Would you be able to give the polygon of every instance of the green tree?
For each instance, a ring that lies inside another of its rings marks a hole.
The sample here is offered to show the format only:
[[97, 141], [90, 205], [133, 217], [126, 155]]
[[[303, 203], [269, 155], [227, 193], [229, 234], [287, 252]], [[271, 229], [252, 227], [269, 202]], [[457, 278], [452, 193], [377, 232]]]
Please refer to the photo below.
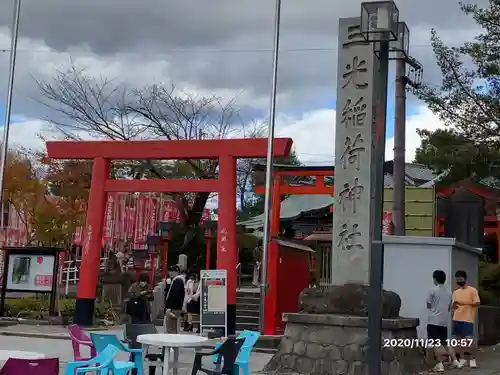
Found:
[[498, 177], [499, 173], [497, 169], [500, 143], [500, 0], [490, 0], [487, 6], [483, 7], [476, 5], [460, 3], [460, 7], [465, 14], [473, 18], [482, 30], [473, 40], [457, 47], [447, 46], [433, 29], [431, 33], [431, 43], [442, 77], [441, 86], [424, 85], [415, 92], [444, 123], [453, 130], [421, 131], [422, 144], [417, 153], [417, 161], [423, 162], [439, 170], [448, 169], [453, 179], [467, 177], [478, 179], [491, 175]]
[[445, 172], [442, 176], [441, 183], [445, 184], [449, 184], [469, 178], [479, 181], [484, 178], [490, 176], [499, 176], [500, 172], [496, 160], [500, 160], [500, 153], [498, 149], [489, 147], [483, 144], [477, 144], [458, 132], [454, 129], [439, 129], [435, 131], [419, 130], [418, 132], [421, 138], [421, 145], [416, 151], [415, 162], [426, 165], [430, 167], [439, 174]]

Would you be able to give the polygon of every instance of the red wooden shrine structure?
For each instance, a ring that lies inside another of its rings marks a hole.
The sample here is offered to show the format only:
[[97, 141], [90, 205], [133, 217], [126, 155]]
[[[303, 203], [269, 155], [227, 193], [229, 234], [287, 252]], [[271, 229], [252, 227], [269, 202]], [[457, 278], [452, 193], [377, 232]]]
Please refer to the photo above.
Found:
[[[228, 331], [233, 334], [235, 327], [236, 303], [236, 268], [238, 256], [236, 238], [236, 162], [238, 158], [265, 158], [267, 150], [267, 139], [226, 139], [222, 140], [183, 140], [169, 141], [165, 140], [145, 141], [47, 141], [47, 152], [49, 157], [57, 159], [82, 159], [93, 160], [92, 175], [84, 237], [80, 275], [78, 286], [74, 322], [83, 326], [92, 324], [100, 261], [102, 234], [108, 193], [125, 192], [217, 192], [219, 209], [217, 235], [217, 269], [227, 269], [228, 281]], [[196, 159], [217, 159], [219, 163], [219, 178], [209, 179], [152, 179], [142, 180], [120, 179], [110, 179], [110, 160], [176, 160]], [[292, 142], [291, 138], [279, 138], [274, 140], [274, 157], [286, 157], [290, 153]]]
[[[465, 180], [453, 186], [447, 187], [436, 187], [436, 200], [442, 198], [449, 198], [453, 193], [459, 189], [465, 189], [485, 199], [486, 205], [485, 203], [484, 232], [485, 236], [492, 236], [496, 237], [498, 259], [500, 260], [500, 212], [498, 212], [497, 208], [499, 200], [499, 190], [494, 188], [474, 183], [468, 180]], [[445, 230], [445, 218], [436, 214], [435, 219], [434, 236], [439, 237], [444, 236]]]

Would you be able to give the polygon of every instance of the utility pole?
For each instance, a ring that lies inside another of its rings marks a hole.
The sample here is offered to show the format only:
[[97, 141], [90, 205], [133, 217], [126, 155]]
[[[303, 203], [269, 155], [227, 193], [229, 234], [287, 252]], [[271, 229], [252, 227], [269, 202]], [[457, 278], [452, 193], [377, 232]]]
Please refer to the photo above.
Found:
[[[413, 58], [405, 55], [396, 59], [395, 103], [394, 147], [393, 170], [393, 190], [392, 213], [392, 218], [394, 226], [394, 235], [405, 236], [406, 232], [405, 223], [405, 187], [406, 173], [405, 169], [406, 131], [406, 88], [409, 86], [416, 88], [420, 85], [423, 71], [421, 64]], [[410, 66], [410, 77], [406, 76], [407, 64]]]
[[270, 236], [271, 206], [271, 190], [273, 179], [273, 146], [275, 129], [276, 115], [277, 84], [278, 78], [278, 66], [280, 39], [281, 13], [281, 0], [275, 0], [274, 27], [274, 31], [272, 78], [270, 108], [268, 134], [268, 143], [266, 164], [265, 187], [265, 196], [263, 245], [261, 265], [260, 302], [259, 311], [259, 331], [264, 334], [265, 308], [265, 300], [267, 289], [268, 254], [269, 250]]
[[406, 63], [405, 59], [397, 59], [396, 64], [395, 97], [395, 114], [394, 137], [393, 179], [393, 190], [392, 213], [392, 218], [394, 226], [394, 235], [400, 236], [404, 236], [406, 232], [405, 225], [405, 156], [406, 136], [405, 138], [406, 126]]

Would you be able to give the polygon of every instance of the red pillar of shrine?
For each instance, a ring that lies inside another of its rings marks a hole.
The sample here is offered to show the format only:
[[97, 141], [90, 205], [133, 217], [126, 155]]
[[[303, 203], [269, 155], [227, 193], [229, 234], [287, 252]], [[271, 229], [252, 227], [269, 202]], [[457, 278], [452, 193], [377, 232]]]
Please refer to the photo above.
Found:
[[94, 158], [92, 173], [92, 177], [89, 198], [89, 204], [87, 210], [87, 217], [84, 235], [84, 242], [82, 252], [82, 260], [80, 268], [80, 275], [77, 292], [77, 297], [75, 309], [74, 323], [83, 326], [88, 326], [93, 325], [94, 309], [100, 265], [102, 232], [106, 206], [106, 193], [104, 190], [104, 183], [109, 178], [110, 164], [109, 160], [101, 157]]
[[229, 155], [224, 155], [219, 158], [219, 185], [218, 206], [217, 249], [216, 268], [227, 270], [227, 328], [229, 334], [234, 334], [236, 326], [236, 300], [237, 274], [236, 270], [238, 255], [237, 241], [236, 210], [236, 158]]
[[273, 239], [279, 235], [280, 229], [280, 210], [281, 206], [280, 187], [280, 177], [275, 177], [271, 193], [271, 216], [270, 237], [271, 239], [268, 247], [269, 251], [268, 255], [267, 282], [267, 292], [265, 298], [265, 309], [264, 334], [269, 335], [276, 335], [276, 317], [278, 293], [277, 294], [278, 285], [279, 246]]

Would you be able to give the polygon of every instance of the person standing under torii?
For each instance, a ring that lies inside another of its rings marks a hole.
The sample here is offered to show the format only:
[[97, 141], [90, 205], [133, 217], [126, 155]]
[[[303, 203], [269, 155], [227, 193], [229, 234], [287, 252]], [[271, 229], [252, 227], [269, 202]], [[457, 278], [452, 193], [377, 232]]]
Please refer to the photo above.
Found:
[[165, 332], [174, 334], [179, 333], [180, 321], [185, 299], [185, 281], [186, 273], [185, 271], [181, 271], [179, 265], [170, 266], [169, 272], [171, 280], [170, 286], [168, 283], [165, 292], [165, 313], [164, 324]]

